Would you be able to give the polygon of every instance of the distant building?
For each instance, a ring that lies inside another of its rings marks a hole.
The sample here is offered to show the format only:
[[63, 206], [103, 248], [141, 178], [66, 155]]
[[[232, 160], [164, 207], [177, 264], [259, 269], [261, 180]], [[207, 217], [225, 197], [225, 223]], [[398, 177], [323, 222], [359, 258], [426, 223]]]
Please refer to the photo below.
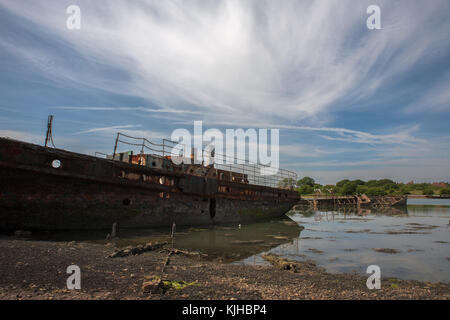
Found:
[[414, 181], [412, 180], [406, 183], [409, 185], [414, 184]]
[[433, 181], [432, 186], [445, 188], [449, 186], [447, 183], [443, 182], [434, 182]]

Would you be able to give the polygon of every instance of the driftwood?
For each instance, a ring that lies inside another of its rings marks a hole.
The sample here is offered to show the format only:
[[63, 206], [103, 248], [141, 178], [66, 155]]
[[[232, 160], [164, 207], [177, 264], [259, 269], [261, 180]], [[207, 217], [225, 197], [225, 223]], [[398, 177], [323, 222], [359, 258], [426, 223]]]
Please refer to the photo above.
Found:
[[161, 248], [168, 243], [166, 242], [160, 242], [156, 243], [148, 243], [145, 245], [139, 245], [135, 247], [128, 247], [124, 249], [116, 250], [115, 252], [108, 256], [108, 258], [124, 257], [128, 256], [141, 254], [148, 251], [152, 251]]
[[299, 273], [300, 271], [301, 270], [307, 268], [316, 267], [315, 263], [312, 261], [306, 261], [300, 262], [284, 259], [274, 254], [267, 254], [262, 256], [263, 258], [269, 262], [275, 267], [279, 269], [284, 270], [290, 271], [295, 273]]

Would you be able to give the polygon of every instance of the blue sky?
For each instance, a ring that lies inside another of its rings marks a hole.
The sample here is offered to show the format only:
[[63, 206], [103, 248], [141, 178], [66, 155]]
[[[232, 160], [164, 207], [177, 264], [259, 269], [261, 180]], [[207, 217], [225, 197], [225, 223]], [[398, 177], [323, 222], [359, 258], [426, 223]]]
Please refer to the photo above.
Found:
[[[54, 140], [57, 147], [90, 154], [96, 151], [111, 153], [116, 131], [157, 139], [169, 136], [176, 127], [192, 130], [193, 120], [203, 120], [204, 128], [280, 128], [280, 166], [296, 171], [301, 176], [308, 175], [323, 183], [334, 183], [342, 178], [358, 179], [389, 178], [399, 181], [450, 181], [450, 3], [446, 1], [179, 1], [30, 1], [2, 0], [0, 6], [0, 135], [43, 144], [47, 115], [55, 115]], [[370, 30], [366, 28], [367, 6], [377, 4], [381, 9], [381, 30]], [[81, 30], [68, 30], [66, 8], [73, 3], [81, 7]]]

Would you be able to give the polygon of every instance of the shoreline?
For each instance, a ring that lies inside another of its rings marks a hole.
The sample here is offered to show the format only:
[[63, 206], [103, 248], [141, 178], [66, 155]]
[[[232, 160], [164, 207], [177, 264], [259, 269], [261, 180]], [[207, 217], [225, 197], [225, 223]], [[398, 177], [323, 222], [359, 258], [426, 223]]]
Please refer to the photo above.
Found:
[[[450, 284], [422, 282], [413, 280], [381, 279], [381, 290], [370, 290], [366, 288], [367, 275], [343, 273], [329, 273], [311, 261], [299, 262], [286, 262], [295, 264], [295, 268], [286, 268], [279, 264], [273, 264], [269, 266], [257, 266], [226, 264], [214, 261], [206, 261], [198, 254], [177, 250], [169, 254], [170, 250], [168, 246], [156, 248], [141, 254], [112, 258], [108, 257], [116, 250], [111, 242], [105, 245], [80, 242], [59, 242], [23, 240], [11, 237], [0, 238], [0, 299], [4, 300], [31, 299], [196, 299], [204, 300], [211, 299], [268, 299], [437, 299], [450, 300]], [[81, 268], [81, 290], [69, 290], [66, 286], [68, 275], [65, 268], [74, 264]], [[171, 285], [163, 292], [149, 292], [142, 285], [154, 277], [159, 277]], [[180, 287], [179, 283], [187, 284]]]

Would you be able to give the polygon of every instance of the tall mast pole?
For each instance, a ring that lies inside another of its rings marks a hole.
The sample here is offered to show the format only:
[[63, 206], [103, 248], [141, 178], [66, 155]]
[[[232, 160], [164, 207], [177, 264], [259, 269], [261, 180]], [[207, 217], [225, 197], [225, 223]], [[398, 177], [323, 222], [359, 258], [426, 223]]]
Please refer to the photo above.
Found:
[[46, 135], [45, 143], [45, 147], [47, 147], [49, 142], [51, 141], [54, 148], [54, 146], [52, 136], [52, 129], [53, 115], [49, 115], [48, 118], [47, 130]]

